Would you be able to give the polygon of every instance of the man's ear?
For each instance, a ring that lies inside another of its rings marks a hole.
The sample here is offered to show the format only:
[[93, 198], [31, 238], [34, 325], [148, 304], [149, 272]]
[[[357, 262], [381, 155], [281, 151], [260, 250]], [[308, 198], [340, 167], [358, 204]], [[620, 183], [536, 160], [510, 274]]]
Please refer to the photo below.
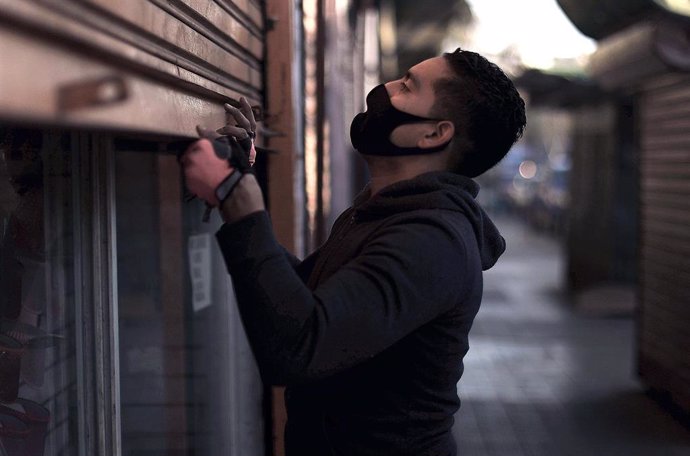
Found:
[[417, 146], [421, 148], [432, 148], [440, 146], [449, 142], [455, 136], [455, 129], [454, 124], [450, 121], [444, 120], [430, 125], [431, 127], [424, 136], [418, 140]]

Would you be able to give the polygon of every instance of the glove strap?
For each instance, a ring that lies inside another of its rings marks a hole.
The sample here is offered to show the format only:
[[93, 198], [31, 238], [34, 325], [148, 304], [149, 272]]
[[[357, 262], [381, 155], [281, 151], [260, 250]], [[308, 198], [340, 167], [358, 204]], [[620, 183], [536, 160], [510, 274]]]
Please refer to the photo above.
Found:
[[225, 200], [229, 197], [236, 186], [239, 182], [243, 175], [244, 174], [235, 168], [232, 173], [225, 178], [218, 186], [215, 191], [215, 195], [219, 202], [219, 209]]
[[[220, 210], [224, 202], [230, 195], [239, 182], [243, 175], [239, 170], [232, 170], [234, 171], [222, 181], [215, 190], [215, 195], [219, 202], [218, 209]], [[210, 216], [213, 209], [213, 206], [207, 203], [205, 212], [201, 220], [206, 223], [210, 220]]]

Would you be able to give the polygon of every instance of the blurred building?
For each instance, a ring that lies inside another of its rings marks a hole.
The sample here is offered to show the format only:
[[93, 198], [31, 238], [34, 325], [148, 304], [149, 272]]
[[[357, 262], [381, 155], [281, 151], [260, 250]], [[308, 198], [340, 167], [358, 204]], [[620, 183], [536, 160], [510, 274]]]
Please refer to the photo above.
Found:
[[[545, 131], [539, 132], [537, 142], [545, 143], [544, 138], [559, 130], [565, 136], [558, 145], [567, 156], [567, 166], [562, 167], [567, 181], [563, 187], [568, 196], [562, 211], [550, 216], [557, 217], [557, 233], [563, 235], [565, 241], [566, 269], [565, 283], [568, 289], [575, 293], [587, 292], [594, 288], [632, 286], [636, 279], [637, 178], [636, 155], [633, 145], [633, 127], [632, 102], [629, 97], [604, 91], [591, 78], [553, 74], [529, 69], [516, 79], [516, 84], [528, 94], [531, 126]], [[551, 125], [558, 115], [566, 119], [559, 125]], [[534, 218], [535, 210], [529, 207], [525, 217]], [[558, 153], [560, 149], [549, 146], [548, 154]], [[542, 160], [547, 166], [552, 163]]]
[[465, 0], [455, 0], [451, 2], [443, 0], [426, 0], [422, 8], [417, 0], [379, 0], [381, 20], [381, 76], [384, 81], [398, 78], [404, 74], [409, 68], [422, 61], [440, 54], [445, 40], [452, 33], [462, 33], [472, 21], [472, 12]]
[[235, 307], [232, 288], [212, 235], [221, 223], [216, 214], [203, 224], [204, 205], [198, 201], [184, 203], [184, 191], [176, 156], [195, 136], [195, 124], [217, 129], [226, 122], [223, 103], [237, 104], [241, 96], [247, 97], [260, 121], [257, 144], [262, 147], [256, 166], [280, 243], [300, 256], [323, 240], [332, 219], [348, 202], [361, 181], [360, 163], [350, 149], [346, 132], [353, 114], [362, 109], [366, 87], [379, 82], [378, 5], [367, 1], [303, 0], [74, 1], [0, 0], [0, 151], [0, 346], [0, 453], [12, 455], [143, 454], [282, 454], [283, 409], [281, 390], [264, 390]]
[[[622, 151], [613, 160], [623, 164], [625, 171], [635, 164], [636, 180], [623, 185], [631, 192], [613, 198], [604, 192], [609, 176], [601, 175], [595, 191], [581, 201], [587, 205], [603, 197], [612, 212], [608, 217], [615, 220], [621, 211], [630, 211], [626, 200], [635, 200], [637, 210], [637, 227], [621, 225], [605, 228], [609, 245], [597, 247], [615, 250], [621, 238], [627, 238], [631, 232], [637, 231], [638, 316], [637, 337], [637, 365], [640, 376], [649, 387], [664, 392], [686, 411], [690, 411], [690, 353], [686, 348], [690, 343], [687, 324], [690, 320], [688, 285], [690, 278], [689, 204], [690, 196], [690, 26], [690, 10], [686, 2], [667, 0], [608, 0], [603, 2], [559, 0], [562, 9], [583, 33], [599, 41], [598, 51], [591, 58], [589, 71], [592, 77], [616, 99], [629, 99], [631, 108], [619, 103], [592, 105], [586, 119], [592, 132], [599, 130], [599, 144], [609, 143], [605, 148], [592, 143], [593, 148], [605, 154], [590, 157], [591, 163], [580, 171], [595, 174], [601, 160], [610, 163], [609, 149]], [[592, 219], [589, 228], [598, 233], [603, 223]], [[583, 255], [592, 258], [601, 253], [594, 251]]]

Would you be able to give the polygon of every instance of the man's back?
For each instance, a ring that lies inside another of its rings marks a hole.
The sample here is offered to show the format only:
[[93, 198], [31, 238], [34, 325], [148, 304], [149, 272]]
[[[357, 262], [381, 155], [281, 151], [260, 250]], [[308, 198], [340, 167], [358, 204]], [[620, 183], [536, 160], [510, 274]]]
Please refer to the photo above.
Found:
[[[332, 454], [382, 455], [450, 455], [456, 452], [450, 431], [454, 414], [460, 405], [456, 385], [463, 371], [462, 359], [468, 349], [468, 333], [481, 300], [482, 282], [481, 278], [482, 260], [477, 238], [490, 239], [484, 246], [485, 263], [494, 261], [503, 248], [502, 238], [472, 199], [477, 186], [468, 179], [446, 173], [433, 173], [391, 186], [368, 202], [366, 191], [336, 222], [327, 242], [296, 269], [312, 290], [316, 290], [346, 265], [356, 265], [360, 254], [372, 242], [381, 243], [380, 255], [390, 255], [389, 281], [393, 284], [410, 280], [415, 275], [397, 274], [395, 264], [408, 258], [430, 256], [450, 269], [441, 287], [422, 290], [424, 298], [414, 305], [438, 308], [434, 316], [425, 321], [422, 310], [418, 312], [420, 318], [408, 334], [378, 354], [354, 366], [321, 379], [288, 386], [286, 398], [289, 419], [286, 434], [287, 455]], [[457, 247], [440, 251], [418, 250], [415, 241], [421, 232], [425, 236], [451, 237], [453, 242], [438, 245]], [[397, 239], [408, 239], [407, 245], [398, 245], [399, 252], [410, 251], [409, 257], [385, 250], [385, 240], [378, 235], [386, 230], [403, 233]], [[380, 320], [382, 334], [386, 332], [386, 324], [394, 324], [396, 308], [393, 303], [389, 319]], [[370, 306], [366, 295], [362, 295], [358, 305]], [[348, 336], [357, 339], [357, 333]]]

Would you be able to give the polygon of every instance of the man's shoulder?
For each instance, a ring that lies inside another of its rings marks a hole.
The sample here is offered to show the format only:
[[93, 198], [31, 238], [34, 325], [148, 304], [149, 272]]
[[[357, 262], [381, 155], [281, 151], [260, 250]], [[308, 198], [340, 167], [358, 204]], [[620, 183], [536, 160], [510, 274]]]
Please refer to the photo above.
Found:
[[399, 248], [415, 250], [419, 249], [438, 252], [439, 246], [444, 246], [448, 253], [457, 254], [461, 251], [465, 251], [468, 245], [475, 243], [473, 229], [468, 219], [462, 212], [444, 209], [432, 208], [420, 208], [390, 215], [377, 221], [367, 237], [369, 241], [379, 240], [383, 237], [391, 236], [392, 240], [399, 244]]
[[397, 225], [416, 224], [435, 226], [446, 229], [450, 229], [461, 235], [472, 234], [472, 229], [471, 224], [466, 214], [461, 211], [442, 208], [427, 208], [421, 207], [415, 209], [390, 215], [381, 220], [383, 222], [381, 226], [384, 227]]

